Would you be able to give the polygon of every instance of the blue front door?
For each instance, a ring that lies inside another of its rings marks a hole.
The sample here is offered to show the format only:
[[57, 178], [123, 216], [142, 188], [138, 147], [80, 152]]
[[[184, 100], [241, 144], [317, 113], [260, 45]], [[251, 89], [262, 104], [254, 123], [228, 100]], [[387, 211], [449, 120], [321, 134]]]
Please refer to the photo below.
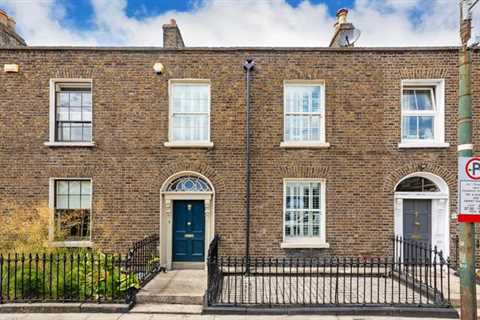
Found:
[[173, 261], [204, 261], [204, 244], [205, 224], [204, 201], [200, 200], [182, 200], [180, 201], [174, 201], [173, 206]]

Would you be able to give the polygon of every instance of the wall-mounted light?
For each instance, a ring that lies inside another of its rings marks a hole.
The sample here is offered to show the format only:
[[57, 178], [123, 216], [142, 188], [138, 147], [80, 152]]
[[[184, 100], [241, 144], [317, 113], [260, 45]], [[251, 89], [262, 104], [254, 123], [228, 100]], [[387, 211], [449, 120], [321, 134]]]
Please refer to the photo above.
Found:
[[17, 73], [19, 72], [19, 68], [18, 64], [5, 64], [4, 67], [4, 72], [7, 73]]
[[164, 72], [165, 67], [164, 66], [162, 63], [158, 63], [158, 62], [154, 64], [153, 68], [156, 74], [163, 74]]

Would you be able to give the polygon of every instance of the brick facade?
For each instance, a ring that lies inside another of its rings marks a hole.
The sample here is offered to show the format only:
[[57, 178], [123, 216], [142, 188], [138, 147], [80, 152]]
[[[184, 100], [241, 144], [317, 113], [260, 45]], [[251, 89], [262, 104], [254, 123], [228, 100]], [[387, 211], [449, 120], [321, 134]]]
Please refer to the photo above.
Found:
[[[0, 132], [0, 196], [3, 202], [14, 200], [24, 205], [38, 206], [48, 200], [49, 177], [91, 177], [93, 181], [93, 243], [104, 250], [125, 250], [132, 242], [159, 230], [160, 187], [168, 177], [180, 171], [196, 171], [209, 178], [215, 189], [215, 232], [221, 235], [221, 253], [243, 255], [245, 239], [245, 78], [242, 65], [246, 58], [255, 58], [256, 66], [252, 74], [252, 207], [251, 234], [252, 254], [274, 256], [308, 254], [374, 256], [386, 253], [390, 245], [389, 238], [393, 233], [393, 190], [396, 183], [407, 174], [419, 171], [434, 173], [446, 181], [450, 189], [451, 234], [456, 233], [456, 115], [458, 80], [458, 52], [456, 48], [404, 49], [235, 49], [150, 49], [38, 48], [0, 48], [0, 64], [15, 63], [21, 68], [19, 74], [0, 73], [0, 106], [3, 116]], [[400, 149], [400, 91], [402, 79], [440, 79], [445, 79], [445, 140], [451, 147], [438, 149]], [[49, 139], [49, 82], [51, 78], [93, 78], [93, 136], [96, 146], [91, 148], [54, 148], [43, 145]], [[326, 178], [326, 228], [328, 249], [282, 249], [283, 178]], [[186, 78], [211, 79], [211, 139], [214, 144], [212, 149], [187, 148], [181, 149], [167, 148], [162, 144], [168, 140], [168, 80]], [[332, 146], [320, 149], [280, 149], [283, 133], [283, 81], [292, 79], [320, 79], [326, 82], [326, 140]], [[165, 65], [165, 74], [157, 75], [151, 68], [156, 61]], [[474, 80], [480, 80], [480, 71], [474, 67]], [[474, 131], [478, 132], [478, 119], [474, 119]], [[478, 56], [476, 52], [473, 66], [478, 66]], [[474, 134], [475, 144], [480, 143]]]

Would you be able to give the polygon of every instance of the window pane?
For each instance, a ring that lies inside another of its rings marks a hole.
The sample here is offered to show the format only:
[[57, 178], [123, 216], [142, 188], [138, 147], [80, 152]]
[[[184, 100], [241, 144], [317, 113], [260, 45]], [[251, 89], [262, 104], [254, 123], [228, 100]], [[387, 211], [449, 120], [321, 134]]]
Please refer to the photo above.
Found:
[[89, 209], [90, 207], [90, 196], [88, 195], [89, 196], [82, 195], [81, 200], [81, 208], [84, 209]]
[[82, 106], [87, 107], [85, 106], [90, 107], [92, 106], [92, 97], [91, 92], [86, 92], [82, 93]]
[[57, 106], [68, 107], [70, 103], [70, 99], [69, 94], [68, 92], [61, 92], [57, 93]]
[[68, 120], [75, 121], [80, 121], [82, 120], [81, 116], [82, 112], [82, 109], [80, 108], [70, 108], [70, 119]]
[[419, 138], [422, 139], [433, 139], [434, 137], [433, 117], [429, 116], [428, 117], [422, 116], [423, 117], [418, 117], [419, 119]]
[[81, 207], [81, 203], [80, 199], [81, 199], [80, 195], [72, 195], [72, 193], [69, 197], [69, 209], [80, 209]]
[[60, 209], [68, 209], [68, 195], [57, 195], [56, 197], [56, 201], [55, 208]]
[[56, 181], [56, 194], [61, 195], [68, 195], [68, 181]]
[[92, 129], [90, 124], [84, 124], [83, 127], [83, 134], [82, 141], [91, 141], [92, 139]]
[[418, 117], [416, 116], [404, 116], [403, 119], [403, 139], [417, 139], [417, 125]]
[[310, 127], [311, 133], [310, 131], [311, 137], [310, 135], [311, 140], [315, 141], [319, 141], [320, 139], [320, 116], [311, 116], [310, 121]]
[[81, 105], [81, 93], [79, 92], [70, 92], [70, 106], [73, 107], [80, 107]]
[[68, 108], [60, 107], [62, 108], [57, 108], [57, 120], [62, 121], [70, 120], [69, 119], [69, 108]]
[[417, 90], [415, 91], [416, 95], [417, 105], [418, 110], [433, 110], [431, 96], [431, 91], [429, 90]]
[[92, 109], [89, 107], [86, 107], [82, 108], [82, 121], [86, 121], [91, 122], [92, 118]]
[[69, 181], [69, 194], [72, 195], [80, 195], [81, 193], [80, 189], [81, 191], [80, 185], [81, 187], [81, 181]]
[[60, 141], [69, 141], [70, 139], [70, 124], [60, 124], [57, 130], [57, 139]]
[[71, 141], [82, 141], [82, 124], [72, 124], [71, 127]]
[[81, 194], [84, 195], [90, 195], [91, 193], [91, 181], [81, 181]]
[[318, 86], [319, 87], [314, 87], [312, 91], [312, 112], [319, 112], [320, 110], [320, 87]]
[[417, 109], [416, 105], [415, 98], [414, 90], [403, 90], [403, 98], [402, 96], [403, 102], [403, 109], [406, 110], [415, 110]]

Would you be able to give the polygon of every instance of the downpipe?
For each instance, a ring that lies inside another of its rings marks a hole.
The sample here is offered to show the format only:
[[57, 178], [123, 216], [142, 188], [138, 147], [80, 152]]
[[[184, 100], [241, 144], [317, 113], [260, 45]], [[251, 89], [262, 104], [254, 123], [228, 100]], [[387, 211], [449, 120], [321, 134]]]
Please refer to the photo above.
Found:
[[250, 122], [250, 91], [251, 73], [255, 65], [255, 61], [252, 59], [246, 59], [243, 67], [245, 71], [246, 91], [246, 122], [245, 137], [246, 143], [245, 147], [246, 159], [246, 223], [246, 242], [245, 251], [246, 263], [245, 270], [246, 274], [250, 274], [250, 219], [251, 177], [251, 150], [250, 141], [251, 137]]

